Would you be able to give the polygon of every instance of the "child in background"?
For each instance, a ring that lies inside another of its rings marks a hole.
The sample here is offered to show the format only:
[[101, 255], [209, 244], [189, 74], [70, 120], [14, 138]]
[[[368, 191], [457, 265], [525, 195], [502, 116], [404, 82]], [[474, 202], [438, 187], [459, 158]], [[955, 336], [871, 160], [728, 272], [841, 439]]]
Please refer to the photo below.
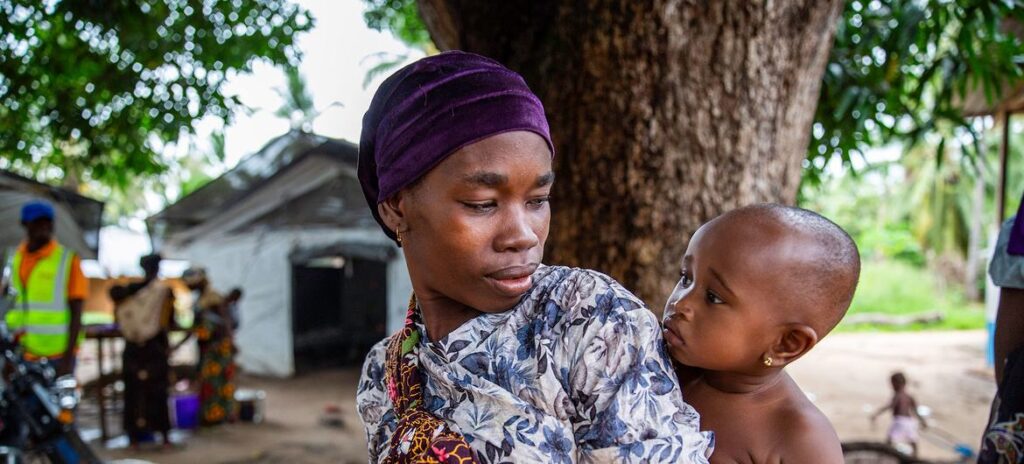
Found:
[[239, 307], [243, 292], [241, 288], [235, 287], [229, 292], [224, 301], [231, 319], [232, 329], [236, 331], [238, 330], [240, 323], [240, 311]]
[[918, 420], [923, 428], [927, 428], [927, 424], [924, 418], [919, 415], [916, 400], [905, 391], [907, 382], [903, 373], [898, 372], [891, 375], [891, 383], [894, 393], [890, 402], [878, 410], [871, 418], [873, 423], [879, 416], [888, 411], [892, 411], [893, 421], [887, 435], [887, 443], [891, 445], [903, 443], [911, 446], [915, 458], [918, 452]]
[[705, 224], [692, 237], [681, 263], [681, 278], [667, 304], [664, 317], [665, 337], [670, 355], [679, 363], [678, 372], [686, 401], [700, 413], [702, 429], [715, 432], [715, 450], [711, 457], [711, 463], [756, 462], [783, 462], [829, 464], [844, 463], [839, 439], [830, 423], [782, 369], [805, 354], [838, 323], [850, 305], [859, 276], [860, 260], [856, 244], [840, 227], [814, 212], [780, 205], [768, 204], [736, 209]]

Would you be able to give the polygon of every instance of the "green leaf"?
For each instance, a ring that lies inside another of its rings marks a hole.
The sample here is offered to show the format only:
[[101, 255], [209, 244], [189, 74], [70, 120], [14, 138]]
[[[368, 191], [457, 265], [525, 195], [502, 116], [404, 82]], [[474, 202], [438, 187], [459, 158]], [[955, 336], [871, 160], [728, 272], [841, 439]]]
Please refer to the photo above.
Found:
[[[848, 2], [837, 27], [837, 33], [824, 76], [814, 123], [826, 137], [812, 136], [807, 155], [809, 162], [823, 156], [849, 160], [851, 154], [861, 153], [875, 146], [901, 142], [909, 149], [938, 133], [940, 126], [963, 131], [969, 124], [953, 106], [975, 88], [991, 102], [997, 102], [1003, 89], [1015, 87], [1024, 83], [1024, 42], [1020, 37], [1002, 32], [1005, 21], [1024, 23], [1024, 2], [1018, 0], [993, 2], [937, 0], [907, 2], [903, 0], [879, 0], [870, 2]], [[810, 162], [805, 170], [805, 181], [817, 182], [819, 163]], [[821, 149], [823, 142], [833, 138], [837, 140], [823, 153]], [[877, 55], [887, 58], [864, 63], [861, 58]], [[934, 162], [941, 167], [943, 157], [937, 156]]]
[[[0, 29], [6, 34], [0, 45], [0, 108], [18, 108], [0, 113], [0, 150], [11, 163], [42, 179], [63, 177], [67, 172], [81, 173], [84, 179], [123, 189], [137, 176], [153, 176], [173, 168], [179, 161], [160, 152], [158, 146], [178, 141], [181, 134], [192, 134], [194, 122], [208, 116], [230, 121], [234, 112], [243, 109], [236, 98], [222, 95], [225, 75], [250, 72], [253, 61], [260, 60], [276, 65], [295, 65], [300, 57], [294, 40], [314, 24], [307, 11], [286, 0], [253, 0], [241, 2], [231, 0], [118, 2], [64, 1], [41, 3], [21, 0], [0, 3]], [[74, 156], [64, 156], [64, 147], [73, 147]]]

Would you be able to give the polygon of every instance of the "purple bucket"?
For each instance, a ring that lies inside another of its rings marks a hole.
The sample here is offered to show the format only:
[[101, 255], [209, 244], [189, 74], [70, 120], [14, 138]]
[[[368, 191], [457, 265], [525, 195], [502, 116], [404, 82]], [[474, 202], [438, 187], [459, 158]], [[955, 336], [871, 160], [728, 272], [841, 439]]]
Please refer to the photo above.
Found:
[[193, 429], [198, 428], [200, 403], [198, 395], [194, 393], [179, 393], [172, 396], [173, 407], [172, 407], [174, 427], [178, 429]]

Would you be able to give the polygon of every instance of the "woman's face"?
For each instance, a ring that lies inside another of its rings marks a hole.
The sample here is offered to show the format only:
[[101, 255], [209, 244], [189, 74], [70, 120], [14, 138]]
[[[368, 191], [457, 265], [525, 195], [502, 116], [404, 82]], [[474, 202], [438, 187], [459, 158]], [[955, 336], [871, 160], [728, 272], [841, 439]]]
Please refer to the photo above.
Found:
[[522, 131], [499, 134], [460, 149], [426, 174], [417, 185], [402, 192], [397, 201], [406, 227], [398, 226], [414, 289], [420, 300], [450, 300], [483, 312], [501, 312], [515, 305], [532, 286], [532, 276], [542, 259], [550, 221], [549, 195], [553, 180], [551, 154], [545, 140], [535, 133]]

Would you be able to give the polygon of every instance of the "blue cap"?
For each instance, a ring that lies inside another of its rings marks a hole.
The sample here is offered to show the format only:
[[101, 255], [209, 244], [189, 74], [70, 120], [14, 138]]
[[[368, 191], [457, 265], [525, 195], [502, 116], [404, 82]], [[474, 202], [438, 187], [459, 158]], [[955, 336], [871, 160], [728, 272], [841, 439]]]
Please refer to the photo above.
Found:
[[44, 218], [53, 220], [54, 216], [54, 208], [50, 203], [43, 201], [31, 201], [23, 206], [21, 210], [21, 223], [27, 223]]

